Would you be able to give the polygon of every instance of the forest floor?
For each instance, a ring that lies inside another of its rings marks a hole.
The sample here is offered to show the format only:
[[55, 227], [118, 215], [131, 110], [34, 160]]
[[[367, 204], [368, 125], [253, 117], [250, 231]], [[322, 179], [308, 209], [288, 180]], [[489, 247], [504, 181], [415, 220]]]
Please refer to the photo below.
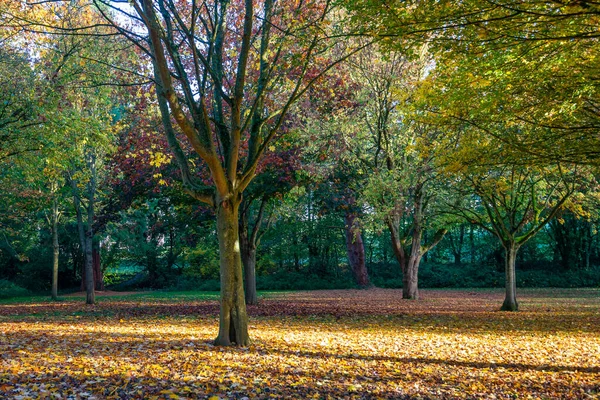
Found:
[[211, 345], [218, 328], [218, 295], [214, 293], [142, 293], [125, 296], [99, 297], [98, 305], [86, 306], [80, 297], [70, 297], [58, 302], [36, 299], [0, 302], [0, 398], [21, 399], [40, 398], [84, 399], [271, 398], [443, 399], [466, 398], [499, 399], [600, 399], [600, 289], [543, 289], [519, 291], [521, 312], [511, 313], [496, 311], [502, 303], [502, 290], [421, 290], [421, 301], [401, 300], [401, 291], [387, 289], [265, 293], [259, 306], [249, 306], [251, 346], [244, 348], [224, 348]]

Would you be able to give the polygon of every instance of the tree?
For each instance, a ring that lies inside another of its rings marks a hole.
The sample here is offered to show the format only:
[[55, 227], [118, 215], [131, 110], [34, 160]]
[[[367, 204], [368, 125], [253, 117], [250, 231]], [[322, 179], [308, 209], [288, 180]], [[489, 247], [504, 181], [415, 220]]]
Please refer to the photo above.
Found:
[[393, 251], [402, 271], [403, 281], [403, 299], [418, 299], [418, 269], [422, 257], [441, 240], [446, 233], [446, 229], [439, 229], [427, 243], [423, 244], [423, 236], [431, 218], [430, 208], [434, 200], [436, 175], [433, 149], [440, 133], [436, 128], [420, 122], [414, 117], [412, 109], [419, 85], [424, 81], [429, 66], [426, 49], [422, 49], [420, 61], [413, 61], [394, 51], [383, 58], [373, 47], [353, 59], [353, 78], [363, 88], [358, 102], [363, 104], [356, 113], [357, 121], [364, 126], [363, 130], [357, 129], [357, 123], [350, 123], [346, 147], [352, 150], [354, 163], [359, 165], [369, 180], [363, 192], [364, 199], [376, 210], [390, 232]]
[[454, 166], [460, 165], [458, 172], [453, 169], [452, 174], [459, 172], [459, 182], [475, 195], [451, 205], [453, 212], [464, 217], [468, 221], [490, 232], [498, 238], [505, 252], [506, 297], [500, 310], [509, 311], [518, 311], [518, 304], [516, 294], [516, 260], [519, 249], [543, 228], [562, 210], [568, 207], [567, 202], [576, 189], [577, 179], [577, 171], [560, 165], [555, 166], [506, 164], [489, 165], [490, 163], [481, 164], [481, 160], [486, 161], [491, 159], [489, 155], [472, 147], [456, 153], [464, 156]]
[[[427, 42], [436, 58], [436, 67], [445, 77], [435, 96], [435, 107], [441, 118], [458, 120], [469, 123], [483, 134], [494, 135], [512, 148], [516, 157], [577, 163], [597, 163], [600, 147], [595, 133], [598, 128], [598, 33], [595, 27], [600, 10], [598, 3], [585, 1], [545, 2], [526, 2], [479, 0], [457, 2], [448, 2], [352, 1], [348, 6], [361, 17], [361, 24], [369, 35], [382, 35], [389, 46], [396, 49], [405, 48], [407, 42]], [[522, 126], [522, 130], [499, 129], [506, 123]]]
[[35, 72], [30, 65], [31, 59], [24, 53], [17, 51], [7, 39], [0, 48], [0, 96], [3, 100], [0, 106], [0, 161], [29, 152], [37, 151], [43, 147], [44, 139], [37, 128], [43, 123], [42, 108], [38, 106], [44, 97], [44, 82], [37, 78]]
[[[100, 14], [91, 10], [85, 0], [65, 2], [60, 1], [39, 3], [30, 7], [24, 7], [19, 1], [9, 0], [3, 9], [1, 17], [7, 24], [19, 42], [25, 40], [31, 41], [32, 63], [36, 64], [35, 75], [43, 85], [37, 85], [37, 90], [43, 90], [39, 97], [43, 96], [46, 106], [35, 109], [39, 115], [35, 131], [41, 134], [34, 149], [54, 148], [60, 156], [54, 159], [63, 168], [59, 175], [69, 175], [68, 179], [73, 189], [74, 201], [77, 215], [82, 249], [86, 254], [85, 278], [88, 304], [94, 304], [93, 257], [93, 230], [95, 197], [97, 188], [97, 165], [99, 156], [110, 147], [111, 136], [114, 125], [111, 113], [113, 93], [105, 66], [98, 64], [97, 59], [109, 64], [124, 53], [100, 22]], [[83, 199], [79, 192], [80, 180], [84, 180], [87, 191], [86, 211], [87, 223], [84, 231], [80, 207]], [[81, 173], [83, 164], [90, 174]]]
[[[142, 25], [148, 36], [142, 37], [139, 32], [119, 26], [116, 19], [111, 22], [120, 33], [135, 42], [143, 53], [151, 57], [158, 101], [170, 146], [180, 167], [185, 190], [193, 197], [215, 208], [221, 261], [221, 305], [219, 333], [215, 343], [222, 345], [247, 345], [249, 341], [239, 245], [238, 222], [239, 207], [245, 190], [253, 179], [261, 158], [285, 124], [290, 108], [335, 62], [323, 61], [320, 55], [335, 46], [341, 55], [336, 60], [344, 58], [347, 53], [332, 34], [341, 34], [342, 14], [329, 2], [306, 2], [295, 4], [266, 0], [262, 2], [246, 1], [181, 4], [163, 0], [144, 0], [130, 2], [137, 16], [121, 11], [129, 21]], [[210, 170], [211, 184], [206, 186], [196, 181], [190, 171], [190, 164], [172, 124], [171, 117], [185, 137], [186, 142]], [[98, 9], [104, 12], [111, 3], [95, 0]]]
[[360, 167], [356, 165], [351, 149], [345, 136], [354, 134], [346, 128], [355, 122], [348, 116], [359, 107], [357, 95], [362, 87], [353, 79], [346, 79], [352, 74], [348, 63], [337, 67], [327, 81], [312, 89], [310, 97], [305, 100], [302, 108], [304, 121], [301, 127], [305, 142], [303, 146], [303, 173], [309, 176], [306, 186], [314, 186], [320, 214], [330, 213], [340, 215], [344, 222], [343, 227], [347, 260], [355, 282], [359, 287], [366, 288], [371, 286], [366, 260], [362, 231], [364, 227], [360, 219], [364, 216], [361, 192], [366, 183], [366, 177]]

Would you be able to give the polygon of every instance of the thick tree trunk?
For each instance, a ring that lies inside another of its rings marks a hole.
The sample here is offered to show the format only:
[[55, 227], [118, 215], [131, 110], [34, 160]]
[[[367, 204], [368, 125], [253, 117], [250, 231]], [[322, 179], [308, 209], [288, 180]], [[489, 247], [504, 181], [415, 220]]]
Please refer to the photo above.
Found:
[[412, 248], [410, 253], [407, 258], [406, 251], [400, 238], [396, 225], [392, 222], [388, 222], [388, 226], [390, 231], [393, 251], [402, 271], [403, 287], [402, 299], [407, 299], [418, 300], [419, 296], [418, 291], [418, 270], [420, 262], [422, 256], [420, 243], [421, 235], [420, 231], [418, 232], [413, 232]]
[[403, 293], [402, 295], [403, 299], [417, 300], [419, 299], [418, 282], [418, 273], [419, 265], [421, 260], [421, 256], [416, 256], [411, 255], [405, 268], [403, 272]]
[[412, 242], [410, 254], [403, 270], [403, 299], [418, 300], [419, 298], [418, 283], [418, 273], [419, 267], [423, 253], [421, 246], [422, 232], [420, 228], [414, 224], [412, 235]]
[[359, 225], [356, 220], [356, 215], [348, 211], [345, 215], [345, 230], [347, 254], [349, 262], [356, 284], [363, 288], [367, 288], [371, 285], [365, 263], [365, 254], [364, 245]]
[[519, 247], [514, 243], [505, 243], [506, 257], [505, 265], [506, 283], [506, 296], [501, 308], [502, 311], [518, 311], [518, 303], [516, 297], [516, 259]]
[[51, 297], [54, 301], [58, 299], [58, 279], [59, 257], [58, 227], [58, 204], [55, 198], [53, 202], [52, 217], [52, 232], [53, 254], [52, 286]]
[[217, 216], [217, 233], [219, 242], [221, 294], [219, 334], [214, 344], [225, 346], [235, 344], [239, 346], [249, 346], [248, 321], [244, 292], [238, 228], [238, 218], [239, 200], [230, 198], [224, 200], [218, 199], [216, 208]]

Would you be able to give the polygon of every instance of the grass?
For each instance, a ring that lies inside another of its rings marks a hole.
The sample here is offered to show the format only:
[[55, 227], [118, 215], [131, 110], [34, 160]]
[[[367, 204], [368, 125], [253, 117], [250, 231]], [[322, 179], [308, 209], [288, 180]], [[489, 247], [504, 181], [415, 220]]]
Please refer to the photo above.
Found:
[[501, 398], [592, 399], [600, 397], [600, 289], [521, 290], [521, 311], [513, 313], [496, 312], [502, 301], [502, 290], [423, 290], [420, 302], [401, 300], [401, 291], [391, 289], [266, 293], [260, 305], [249, 307], [252, 345], [246, 348], [221, 348], [211, 345], [218, 328], [218, 293], [176, 292], [156, 292], [101, 298], [96, 306], [85, 306], [81, 298], [69, 298], [62, 302], [37, 301], [3, 302], [0, 306], [0, 398], [94, 398], [99, 399], [238, 398], [383, 398], [408, 399]]

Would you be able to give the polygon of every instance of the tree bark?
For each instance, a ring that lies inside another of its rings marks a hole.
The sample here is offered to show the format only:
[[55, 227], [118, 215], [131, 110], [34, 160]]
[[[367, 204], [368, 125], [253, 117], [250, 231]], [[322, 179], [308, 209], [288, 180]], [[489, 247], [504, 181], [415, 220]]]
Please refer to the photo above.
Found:
[[474, 234], [473, 225], [471, 225], [470, 228], [469, 232], [470, 256], [470, 263], [473, 264], [475, 263], [475, 258], [476, 260], [475, 253], [475, 245]]
[[101, 259], [99, 250], [98, 245], [94, 244], [92, 251], [93, 270], [94, 282], [95, 290], [100, 291], [104, 291], [103, 275], [101, 265]]
[[239, 200], [234, 195], [224, 199], [217, 198], [216, 206], [217, 220], [217, 233], [219, 242], [221, 295], [219, 334], [215, 341], [216, 345], [228, 346], [234, 344], [241, 346], [249, 346], [248, 320], [244, 295], [243, 279], [239, 240], [238, 221]]
[[410, 254], [408, 260], [406, 260], [403, 272], [403, 299], [418, 300], [419, 298], [418, 283], [418, 271], [423, 253], [421, 245], [422, 235], [422, 231], [418, 224], [413, 224], [412, 241]]
[[256, 249], [249, 248], [246, 252], [242, 252], [243, 261], [244, 267], [244, 276], [246, 285], [245, 288], [245, 294], [246, 304], [250, 305], [254, 305], [258, 304], [257, 296], [256, 281]]
[[93, 230], [92, 225], [89, 220], [93, 218], [93, 212], [88, 211], [88, 225], [85, 234], [85, 278], [86, 300], [86, 304], [94, 304], [95, 302], [94, 282], [93, 259], [92, 243], [93, 237]]
[[405, 268], [403, 274], [403, 293], [402, 295], [403, 299], [415, 300], [419, 300], [418, 281], [418, 273], [419, 265], [421, 260], [421, 256], [411, 255]]
[[58, 209], [58, 203], [56, 199], [53, 200], [52, 215], [52, 232], [53, 254], [52, 286], [51, 296], [52, 300], [58, 300], [58, 279], [59, 257], [58, 227], [58, 220], [59, 216]]
[[357, 285], [363, 288], [371, 286], [369, 277], [365, 262], [365, 254], [364, 245], [360, 229], [354, 213], [350, 212], [346, 212], [345, 217], [345, 227], [347, 255], [354, 279]]
[[[265, 207], [268, 201], [267, 197], [260, 198], [260, 206], [253, 225], [251, 229], [249, 218], [251, 214], [251, 207], [252, 199], [247, 203], [242, 202], [240, 208], [239, 231], [241, 255], [244, 271], [245, 294], [246, 304], [256, 305], [258, 303], [256, 285], [256, 252], [260, 242], [261, 232], [261, 228], [263, 224], [264, 214]], [[270, 217], [267, 223], [267, 227], [270, 223]], [[265, 233], [263, 228], [262, 233]]]
[[239, 229], [239, 233], [241, 257], [244, 270], [245, 296], [246, 304], [255, 305], [257, 304], [256, 282], [256, 248], [255, 243], [252, 243], [252, 236], [248, 234], [248, 216], [243, 212], [240, 216]]
[[505, 288], [506, 292], [505, 299], [501, 308], [502, 311], [518, 311], [518, 303], [516, 297], [516, 258], [519, 247], [516, 243], [507, 243], [504, 245], [506, 253], [505, 268], [506, 280], [506, 284]]

